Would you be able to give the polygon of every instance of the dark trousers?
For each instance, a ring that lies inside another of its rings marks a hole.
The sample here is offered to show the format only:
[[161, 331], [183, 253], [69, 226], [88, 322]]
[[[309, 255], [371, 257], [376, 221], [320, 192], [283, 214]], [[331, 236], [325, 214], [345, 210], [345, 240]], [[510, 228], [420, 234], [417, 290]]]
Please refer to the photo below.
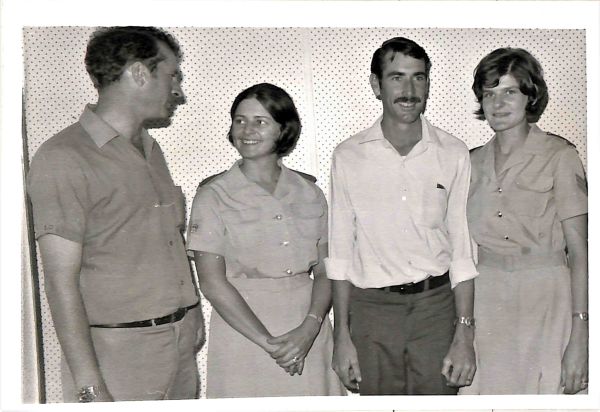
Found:
[[456, 395], [457, 389], [446, 385], [446, 380], [441, 373], [443, 359], [447, 353], [453, 338], [455, 313], [454, 297], [449, 284], [420, 293], [403, 295], [398, 293], [379, 290], [354, 288], [351, 295], [350, 308], [350, 326], [352, 340], [357, 350], [362, 379], [360, 390], [360, 395], [433, 395], [437, 394]]

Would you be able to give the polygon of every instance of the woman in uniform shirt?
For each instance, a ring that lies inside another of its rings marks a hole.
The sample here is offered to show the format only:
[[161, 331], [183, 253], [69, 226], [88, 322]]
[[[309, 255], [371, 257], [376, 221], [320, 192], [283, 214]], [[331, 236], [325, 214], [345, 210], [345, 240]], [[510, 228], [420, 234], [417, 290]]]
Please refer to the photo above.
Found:
[[235, 98], [231, 110], [230, 141], [242, 157], [227, 171], [199, 187], [193, 203], [187, 247], [193, 252], [201, 290], [213, 307], [210, 323], [207, 365], [207, 398], [320, 395], [343, 395], [345, 390], [331, 367], [332, 351], [332, 332], [328, 314], [331, 298], [331, 285], [326, 276], [323, 260], [327, 254], [327, 206], [325, 198], [311, 176], [290, 170], [283, 165], [280, 159], [291, 151], [299, 136], [301, 127], [297, 111], [290, 96], [279, 87], [265, 83], [247, 88]]
[[478, 248], [478, 277], [475, 282], [475, 316], [477, 320], [475, 339], [478, 368], [472, 385], [460, 391], [464, 394], [543, 394], [576, 393], [587, 388], [588, 370], [587, 275], [587, 190], [585, 173], [575, 147], [563, 138], [543, 131], [536, 125], [548, 102], [548, 94], [540, 65], [533, 56], [523, 49], [501, 48], [484, 57], [475, 70], [473, 89], [480, 105], [476, 116], [487, 121], [496, 134], [487, 144], [471, 151], [472, 176], [468, 207], [469, 228]]

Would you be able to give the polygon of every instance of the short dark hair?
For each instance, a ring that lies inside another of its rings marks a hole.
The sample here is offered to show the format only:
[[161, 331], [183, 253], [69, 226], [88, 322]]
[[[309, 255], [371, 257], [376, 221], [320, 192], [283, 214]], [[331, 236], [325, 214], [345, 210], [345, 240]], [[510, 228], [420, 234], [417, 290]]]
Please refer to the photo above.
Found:
[[100, 89], [119, 79], [127, 65], [135, 61], [142, 61], [151, 71], [155, 70], [159, 62], [166, 58], [158, 53], [158, 42], [163, 42], [173, 51], [177, 58], [181, 59], [181, 52], [179, 44], [173, 36], [162, 29], [154, 27], [132, 26], [104, 27], [98, 29], [92, 34], [88, 43], [85, 59], [86, 68], [96, 88]]
[[424, 60], [427, 77], [429, 75], [431, 64], [430, 59], [425, 50], [415, 42], [409, 39], [402, 37], [395, 37], [386, 41], [377, 49], [373, 55], [371, 63], [371, 73], [376, 75], [379, 80], [381, 80], [384, 64], [384, 59], [388, 52], [392, 52], [391, 61], [393, 61], [395, 54], [398, 53], [420, 60]]
[[[301, 122], [296, 108], [292, 99], [286, 91], [279, 87], [269, 83], [261, 83], [252, 86], [244, 90], [235, 98], [230, 111], [232, 121], [238, 106], [244, 100], [254, 98], [260, 102], [262, 106], [266, 109], [276, 122], [280, 124], [281, 128], [280, 136], [276, 143], [275, 151], [280, 157], [289, 154], [294, 147], [301, 133]], [[228, 135], [229, 140], [233, 145], [233, 139], [230, 128]]]
[[526, 118], [529, 123], [536, 123], [543, 113], [549, 100], [547, 86], [544, 80], [542, 67], [538, 61], [526, 50], [519, 48], [511, 48], [507, 47], [494, 50], [482, 59], [475, 69], [472, 89], [476, 95], [479, 107], [475, 114], [478, 119], [485, 120], [485, 116], [481, 104], [483, 96], [483, 88], [492, 88], [498, 86], [500, 77], [510, 74], [517, 80], [521, 93], [528, 96], [528, 102], [526, 106]]

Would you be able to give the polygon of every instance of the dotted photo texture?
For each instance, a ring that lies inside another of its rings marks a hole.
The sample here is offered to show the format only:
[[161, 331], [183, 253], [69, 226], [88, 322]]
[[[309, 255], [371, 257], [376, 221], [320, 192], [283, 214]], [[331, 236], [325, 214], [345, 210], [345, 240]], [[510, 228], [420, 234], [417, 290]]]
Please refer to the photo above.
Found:
[[[483, 56], [499, 47], [521, 47], [532, 53], [541, 63], [550, 92], [550, 102], [539, 123], [541, 128], [564, 137], [576, 145], [582, 159], [586, 164], [586, 89], [585, 30], [486, 29], [318, 28], [208, 28], [166, 27], [180, 42], [184, 55], [181, 65], [186, 104], [179, 107], [170, 127], [150, 131], [165, 153], [175, 183], [183, 188], [189, 210], [198, 183], [208, 176], [228, 169], [239, 156], [227, 139], [230, 106], [238, 92], [256, 83], [269, 82], [284, 88], [293, 98], [302, 119], [302, 134], [295, 151], [283, 160], [289, 167], [315, 175], [321, 188], [327, 195], [331, 153], [338, 143], [374, 123], [381, 113], [381, 104], [374, 96], [369, 84], [370, 63], [373, 52], [387, 39], [398, 36], [411, 38], [425, 48], [432, 61], [431, 84], [426, 116], [435, 125], [459, 137], [471, 148], [484, 144], [494, 134], [485, 122], [475, 119], [476, 101], [471, 89], [474, 68]], [[85, 47], [94, 27], [28, 27], [23, 30], [26, 132], [29, 156], [33, 155], [41, 143], [78, 119], [86, 104], [96, 102], [96, 92], [84, 68]], [[46, 300], [41, 272], [40, 277], [46, 389], [47, 402], [61, 402], [60, 367], [61, 353]], [[197, 356], [202, 398], [206, 385], [206, 344]], [[204, 299], [203, 308], [205, 319], [209, 324], [210, 304]]]

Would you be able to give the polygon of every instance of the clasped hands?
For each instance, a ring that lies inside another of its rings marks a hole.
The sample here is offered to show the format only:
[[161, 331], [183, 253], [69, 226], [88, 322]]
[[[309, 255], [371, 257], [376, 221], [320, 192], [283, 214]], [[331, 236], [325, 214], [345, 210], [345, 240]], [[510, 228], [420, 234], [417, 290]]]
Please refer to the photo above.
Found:
[[267, 343], [270, 345], [267, 351], [280, 367], [284, 369], [290, 376], [297, 374], [301, 375], [304, 367], [305, 359], [320, 329], [320, 324], [312, 318], [306, 318], [301, 325], [282, 335], [267, 339]]

